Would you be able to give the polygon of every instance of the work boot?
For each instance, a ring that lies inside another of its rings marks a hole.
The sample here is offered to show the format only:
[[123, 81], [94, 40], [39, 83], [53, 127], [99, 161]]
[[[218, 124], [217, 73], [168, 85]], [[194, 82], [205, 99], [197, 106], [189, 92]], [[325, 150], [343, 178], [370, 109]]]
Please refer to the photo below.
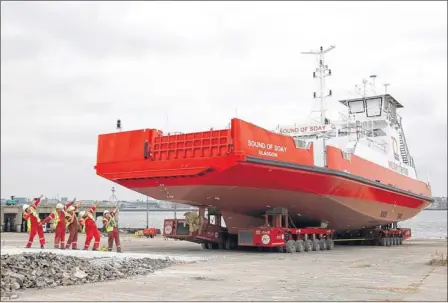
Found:
[[31, 248], [31, 246], [25, 246], [25, 248]]
[[41, 245], [41, 249], [45, 249], [44, 245]]
[[96, 248], [92, 248], [92, 251], [98, 251], [98, 249]]
[[79, 250], [76, 248], [72, 248], [72, 250]]

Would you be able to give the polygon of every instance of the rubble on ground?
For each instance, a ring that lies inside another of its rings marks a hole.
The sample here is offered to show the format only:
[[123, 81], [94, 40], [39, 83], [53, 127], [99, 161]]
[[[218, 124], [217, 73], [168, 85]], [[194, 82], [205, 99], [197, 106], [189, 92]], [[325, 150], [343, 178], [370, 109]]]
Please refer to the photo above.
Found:
[[436, 257], [434, 257], [429, 261], [429, 265], [436, 266], [448, 266], [448, 259], [446, 255], [444, 258], [444, 255], [436, 255]]
[[83, 258], [46, 252], [41, 252], [1, 256], [1, 293], [6, 292], [29, 288], [41, 288], [54, 287], [62, 285], [75, 285], [89, 283], [102, 282], [120, 279], [138, 275], [145, 275], [164, 268], [171, 265], [172, 261], [161, 259], [141, 258], [137, 259], [129, 258], [115, 258], [111, 257], [93, 258]]

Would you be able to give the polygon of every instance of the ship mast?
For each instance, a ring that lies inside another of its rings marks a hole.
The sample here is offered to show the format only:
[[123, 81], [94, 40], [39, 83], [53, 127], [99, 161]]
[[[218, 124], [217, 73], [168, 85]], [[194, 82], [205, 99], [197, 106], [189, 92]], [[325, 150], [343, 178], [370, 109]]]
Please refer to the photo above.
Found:
[[[331, 71], [325, 63], [324, 59], [324, 55], [336, 47], [331, 45], [329, 48], [325, 49], [321, 46], [319, 51], [301, 52], [301, 54], [308, 54], [315, 55], [318, 60], [318, 67], [313, 73], [313, 78], [318, 79], [319, 81], [319, 89], [320, 93], [318, 97], [314, 91], [314, 99], [319, 98], [320, 100], [320, 109], [317, 111], [320, 112], [320, 124], [323, 125], [327, 124], [326, 111], [324, 103], [326, 97], [332, 96], [332, 92], [333, 91], [329, 90], [328, 94], [325, 94], [325, 77], [331, 76]], [[327, 167], [326, 146], [325, 134], [323, 134], [321, 143], [320, 141], [318, 145], [315, 145], [316, 150], [322, 150], [319, 156], [320, 160], [314, 161], [320, 166]], [[315, 144], [319, 142], [316, 140]], [[315, 157], [316, 160], [316, 154]]]
[[316, 55], [318, 60], [318, 67], [314, 73], [313, 71], [313, 78], [317, 78], [319, 81], [319, 88], [320, 94], [318, 97], [314, 91], [314, 98], [320, 98], [320, 121], [322, 125], [325, 124], [326, 120], [324, 104], [325, 98], [332, 95], [331, 89], [327, 95], [324, 94], [325, 88], [325, 77], [331, 76], [331, 71], [325, 63], [324, 59], [324, 55], [336, 47], [332, 46], [324, 50], [322, 46], [321, 46], [319, 51], [301, 52], [301, 54], [307, 54]]

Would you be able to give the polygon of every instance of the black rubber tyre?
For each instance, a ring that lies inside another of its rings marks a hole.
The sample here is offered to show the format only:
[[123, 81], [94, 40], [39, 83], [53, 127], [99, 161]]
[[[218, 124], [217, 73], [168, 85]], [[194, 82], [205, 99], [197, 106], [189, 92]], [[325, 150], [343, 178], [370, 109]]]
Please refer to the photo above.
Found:
[[296, 243], [296, 252], [303, 252], [304, 250], [304, 244], [303, 240], [297, 240]]
[[282, 253], [284, 253], [286, 251], [285, 247], [281, 246], [282, 247], [276, 247], [277, 252]]
[[326, 242], [326, 246], [327, 250], [332, 250], [334, 247], [334, 241], [331, 239], [327, 239]]
[[325, 239], [321, 239], [319, 240], [320, 250], [327, 250], [327, 243]]
[[238, 248], [238, 243], [236, 238], [232, 238], [231, 241], [231, 249], [233, 250], [237, 250]]
[[225, 244], [222, 240], [221, 238], [221, 240], [218, 244], [218, 249], [222, 250], [225, 249]]
[[208, 249], [213, 249], [213, 243], [210, 243], [210, 242], [206, 244]]
[[201, 243], [201, 248], [204, 249], [208, 249], [207, 243]]
[[286, 252], [289, 253], [295, 253], [297, 248], [296, 246], [296, 242], [293, 240], [288, 240], [286, 244], [287, 244], [286, 247]]
[[304, 243], [304, 250], [307, 252], [312, 251], [313, 247], [312, 241], [309, 239], [307, 240], [305, 240]]
[[225, 243], [225, 249], [227, 250], [231, 250], [232, 248], [231, 242], [231, 238], [229, 237], [227, 237]]
[[315, 251], [319, 251], [320, 249], [320, 244], [318, 239], [316, 239], [312, 241], [312, 250]]

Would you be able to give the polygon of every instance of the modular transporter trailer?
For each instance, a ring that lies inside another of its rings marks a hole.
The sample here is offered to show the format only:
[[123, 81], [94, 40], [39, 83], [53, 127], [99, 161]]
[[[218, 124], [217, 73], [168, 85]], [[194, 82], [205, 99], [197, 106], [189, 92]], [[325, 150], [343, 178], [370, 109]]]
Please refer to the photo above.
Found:
[[323, 227], [308, 227], [302, 228], [290, 227], [289, 217], [285, 209], [275, 209], [265, 214], [265, 225], [260, 227], [238, 229], [236, 234], [230, 234], [226, 228], [222, 226], [222, 214], [217, 210], [209, 211], [203, 227], [191, 233], [186, 219], [165, 219], [163, 233], [164, 237], [187, 241], [201, 244], [203, 249], [220, 249], [233, 250], [253, 247], [263, 251], [273, 251], [293, 253], [326, 250], [332, 250], [335, 243], [342, 244], [350, 244], [354, 243], [368, 245], [378, 245], [385, 246], [400, 245], [411, 236], [411, 230], [407, 228], [398, 228], [395, 224], [360, 230], [338, 233], [331, 229]]

